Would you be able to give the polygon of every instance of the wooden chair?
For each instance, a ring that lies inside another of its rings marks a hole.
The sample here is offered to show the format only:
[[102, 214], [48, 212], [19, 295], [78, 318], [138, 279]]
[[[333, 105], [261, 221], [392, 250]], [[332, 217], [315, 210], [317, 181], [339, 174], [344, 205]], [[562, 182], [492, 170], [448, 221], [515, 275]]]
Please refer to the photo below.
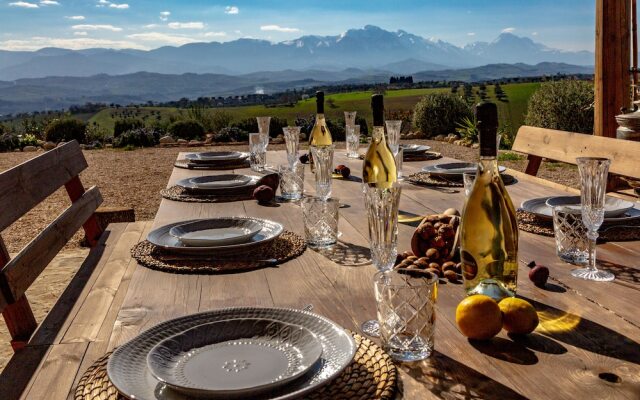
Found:
[[640, 179], [640, 142], [630, 141], [592, 135], [554, 130], [528, 126], [521, 126], [515, 139], [512, 150], [528, 155], [528, 163], [525, 172], [530, 175], [536, 175], [543, 159], [544, 158], [576, 165], [576, 158], [588, 156], [597, 157], [606, 157], [611, 159], [610, 173], [632, 178]]
[[0, 236], [0, 308], [12, 339], [11, 343], [15, 352], [24, 347], [38, 326], [26, 296], [25, 292], [44, 269], [79, 229], [83, 226], [89, 246], [96, 246], [103, 231], [95, 218], [94, 213], [103, 200], [98, 188], [94, 186], [85, 190], [79, 178], [79, 173], [88, 167], [87, 163], [77, 142], [73, 141], [45, 153], [0, 174], [0, 232], [5, 229], [61, 187], [65, 187], [72, 204], [15, 256], [12, 260]]

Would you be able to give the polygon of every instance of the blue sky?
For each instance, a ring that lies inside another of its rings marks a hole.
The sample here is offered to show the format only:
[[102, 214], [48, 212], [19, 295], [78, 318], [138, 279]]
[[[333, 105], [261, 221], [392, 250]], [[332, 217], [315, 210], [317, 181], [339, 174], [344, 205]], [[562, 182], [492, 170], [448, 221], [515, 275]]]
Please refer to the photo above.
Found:
[[244, 1], [166, 0], [0, 0], [0, 49], [17, 50], [31, 50], [51, 46], [77, 49], [95, 47], [151, 49], [165, 45], [180, 45], [192, 42], [229, 41], [244, 37], [281, 41], [305, 35], [337, 35], [349, 29], [371, 24], [393, 31], [400, 29], [425, 37], [441, 39], [460, 46], [473, 41], [491, 41], [503, 31], [531, 38], [552, 47], [570, 50], [593, 50], [595, 0], [322, 0], [248, 0]]

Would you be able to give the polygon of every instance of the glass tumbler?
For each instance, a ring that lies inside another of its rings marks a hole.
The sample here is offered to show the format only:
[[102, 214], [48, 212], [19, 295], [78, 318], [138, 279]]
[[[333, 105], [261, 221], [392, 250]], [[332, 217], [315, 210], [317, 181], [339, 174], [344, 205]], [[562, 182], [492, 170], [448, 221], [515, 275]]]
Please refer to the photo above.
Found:
[[576, 265], [587, 265], [589, 260], [589, 244], [588, 231], [582, 220], [582, 212], [580, 208], [565, 206], [553, 207], [553, 218], [554, 232], [557, 254], [560, 259], [568, 263]]
[[300, 200], [303, 196], [304, 184], [304, 164], [300, 163], [297, 163], [292, 166], [288, 165], [280, 165], [278, 169], [279, 175], [279, 181], [281, 196], [282, 200], [293, 201]]
[[348, 158], [359, 158], [359, 153], [358, 153], [360, 141], [360, 125], [355, 125], [351, 126], [346, 126], [346, 152]]
[[[266, 151], [267, 145], [265, 142], [265, 136], [259, 133], [251, 133], [249, 136], [250, 164], [252, 170], [258, 172], [262, 172], [265, 170], [266, 160]], [[268, 135], [266, 138], [268, 139]]]
[[283, 128], [283, 132], [285, 140], [287, 156], [289, 166], [293, 167], [299, 161], [298, 157], [299, 147], [299, 142], [301, 127], [293, 126], [288, 126]]
[[322, 199], [329, 199], [331, 196], [331, 191], [333, 163], [334, 145], [328, 146], [312, 146], [310, 147], [313, 158], [316, 186], [316, 195]]
[[378, 272], [374, 277], [378, 319], [380, 326], [380, 335], [384, 349], [394, 359], [400, 361], [415, 361], [424, 359], [430, 356], [434, 348], [434, 338], [436, 313], [435, 306], [437, 298], [437, 286], [438, 278], [433, 274], [424, 274], [420, 273], [412, 274], [402, 273], [398, 271]]
[[331, 246], [337, 242], [338, 232], [339, 210], [339, 199], [324, 199], [316, 197], [307, 197], [302, 200], [301, 204], [303, 212], [303, 220], [306, 238], [308, 246], [312, 248], [322, 248]]

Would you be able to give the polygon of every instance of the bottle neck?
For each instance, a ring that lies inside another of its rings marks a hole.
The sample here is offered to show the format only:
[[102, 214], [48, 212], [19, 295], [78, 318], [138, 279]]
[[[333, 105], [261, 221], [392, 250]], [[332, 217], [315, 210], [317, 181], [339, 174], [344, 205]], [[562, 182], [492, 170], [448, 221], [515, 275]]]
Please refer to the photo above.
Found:
[[494, 173], [498, 173], [498, 167], [497, 158], [494, 156], [481, 156], [478, 164], [479, 172], [480, 174], [489, 173], [489, 172]]
[[318, 113], [316, 116], [316, 123], [320, 122], [324, 123], [325, 121], [325, 117], [324, 113]]
[[377, 143], [384, 143], [385, 141], [385, 133], [384, 126], [374, 126], [372, 130], [372, 140]]

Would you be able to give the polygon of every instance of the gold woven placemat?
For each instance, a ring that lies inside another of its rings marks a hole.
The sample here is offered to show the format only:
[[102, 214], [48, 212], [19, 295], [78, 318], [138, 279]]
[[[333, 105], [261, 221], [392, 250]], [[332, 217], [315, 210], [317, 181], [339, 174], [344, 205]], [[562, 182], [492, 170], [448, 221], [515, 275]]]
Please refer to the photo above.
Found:
[[[630, 221], [623, 226], [605, 225], [600, 228], [598, 242], [600, 243], [604, 242], [631, 241], [640, 240], [640, 220]], [[553, 221], [549, 219], [543, 219], [532, 213], [519, 209], [516, 212], [518, 224], [520, 230], [540, 235], [554, 237]]]
[[[334, 380], [317, 391], [307, 395], [304, 399], [315, 400], [390, 400], [395, 396], [397, 380], [397, 370], [390, 357], [381, 348], [371, 341], [356, 333], [352, 333], [358, 347], [352, 363]], [[111, 352], [106, 354], [93, 363], [82, 376], [75, 390], [74, 400], [125, 400], [111, 383], [107, 375], [106, 368]]]
[[209, 203], [213, 203], [228, 202], [249, 200], [253, 198], [253, 191], [255, 187], [253, 187], [245, 192], [232, 195], [200, 195], [191, 193], [184, 188], [179, 186], [171, 186], [160, 191], [161, 196], [166, 199], [182, 202]]
[[425, 161], [436, 160], [442, 158], [441, 153], [432, 151], [427, 151], [423, 153], [403, 153], [403, 162]]
[[[406, 177], [407, 181], [416, 185], [426, 186], [447, 187], [463, 187], [464, 185], [461, 179], [459, 180], [448, 179], [441, 176], [432, 175], [426, 172], [418, 172]], [[517, 183], [517, 179], [513, 176], [508, 174], [502, 174], [501, 176], [504, 184], [509, 185]]]
[[248, 160], [241, 163], [236, 164], [220, 165], [213, 165], [192, 163], [185, 159], [180, 159], [182, 160], [177, 160], [174, 164], [175, 167], [186, 169], [211, 170], [226, 170], [247, 168], [251, 165]]
[[226, 253], [214, 256], [184, 255], [172, 253], [154, 245], [146, 240], [138, 243], [131, 250], [132, 257], [145, 267], [159, 271], [182, 274], [210, 274], [240, 271], [278, 265], [301, 255], [306, 250], [306, 241], [297, 234], [285, 230], [279, 237], [267, 243], [254, 247], [249, 251]]

